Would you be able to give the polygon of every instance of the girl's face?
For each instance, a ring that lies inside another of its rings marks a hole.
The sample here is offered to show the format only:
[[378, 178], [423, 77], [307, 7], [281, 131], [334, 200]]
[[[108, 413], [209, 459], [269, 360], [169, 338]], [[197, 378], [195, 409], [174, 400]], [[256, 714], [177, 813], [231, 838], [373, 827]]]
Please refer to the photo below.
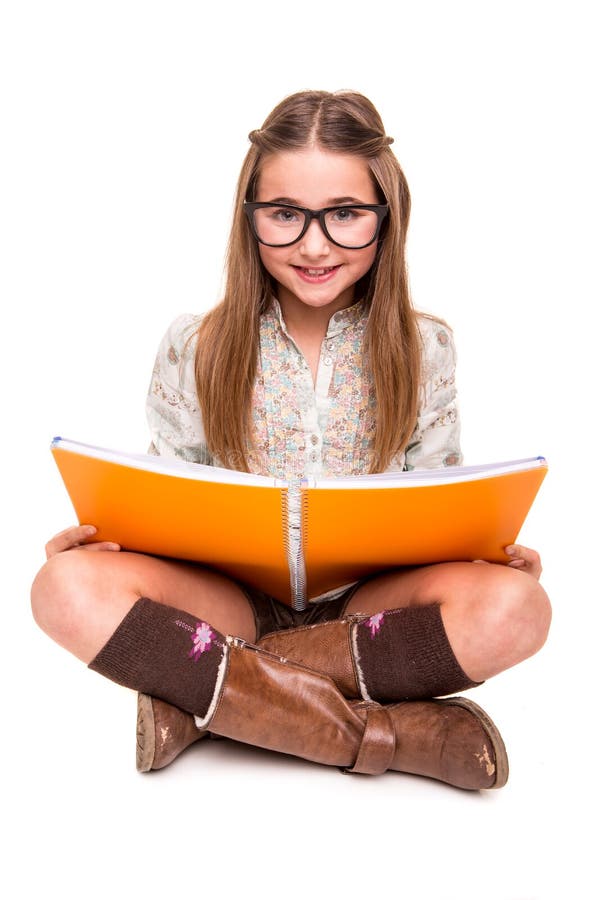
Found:
[[[355, 300], [354, 291], [356, 282], [370, 270], [377, 252], [377, 242], [363, 249], [344, 249], [330, 242], [325, 235], [317, 219], [313, 219], [307, 231], [300, 241], [288, 247], [271, 247], [259, 244], [259, 252], [263, 264], [278, 286], [278, 298], [284, 312], [307, 313], [311, 310], [327, 310], [330, 314], [352, 305]], [[356, 156], [312, 148], [299, 151], [279, 152], [266, 157], [262, 162], [257, 188], [256, 201], [261, 202], [287, 203], [315, 210], [331, 206], [355, 203], [377, 204], [379, 199], [366, 161]]]

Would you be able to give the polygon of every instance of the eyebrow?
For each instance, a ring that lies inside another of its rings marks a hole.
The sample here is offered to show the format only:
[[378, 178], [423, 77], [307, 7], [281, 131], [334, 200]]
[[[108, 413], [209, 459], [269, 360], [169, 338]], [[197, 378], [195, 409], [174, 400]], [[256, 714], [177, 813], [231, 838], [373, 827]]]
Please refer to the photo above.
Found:
[[[357, 198], [349, 196], [342, 196], [329, 199], [326, 204], [326, 206], [333, 206], [345, 204], [361, 204], [364, 202]], [[303, 205], [296, 200], [288, 197], [281, 196], [265, 202], [277, 204], [278, 203], [299, 206]]]

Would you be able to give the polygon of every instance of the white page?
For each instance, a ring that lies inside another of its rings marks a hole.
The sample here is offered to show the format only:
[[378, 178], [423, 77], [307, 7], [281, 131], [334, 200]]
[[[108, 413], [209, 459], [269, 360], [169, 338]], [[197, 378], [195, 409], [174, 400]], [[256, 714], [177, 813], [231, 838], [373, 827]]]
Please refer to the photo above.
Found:
[[448, 484], [466, 481], [472, 481], [519, 471], [523, 471], [546, 466], [547, 462], [544, 457], [539, 456], [510, 461], [467, 466], [456, 466], [432, 469], [419, 469], [403, 472], [386, 472], [363, 476], [343, 476], [336, 478], [326, 478], [308, 479], [308, 486], [318, 488], [337, 488], [344, 489], [350, 487], [360, 488], [419, 487], [434, 484]]
[[287, 482], [275, 478], [248, 473], [171, 458], [146, 454], [134, 454], [95, 446], [59, 437], [54, 437], [51, 447], [135, 468], [193, 480], [266, 487], [277, 487], [286, 486]]
[[[301, 481], [302, 485], [312, 488], [356, 488], [419, 487], [431, 484], [445, 484], [482, 479], [494, 475], [499, 475], [546, 466], [546, 459], [540, 456], [510, 461], [477, 465], [439, 468], [356, 476], [342, 476], [334, 478], [306, 478]], [[52, 442], [52, 447], [61, 449], [135, 468], [194, 480], [265, 487], [286, 487], [289, 481], [171, 458], [144, 454], [128, 453], [56, 437]]]

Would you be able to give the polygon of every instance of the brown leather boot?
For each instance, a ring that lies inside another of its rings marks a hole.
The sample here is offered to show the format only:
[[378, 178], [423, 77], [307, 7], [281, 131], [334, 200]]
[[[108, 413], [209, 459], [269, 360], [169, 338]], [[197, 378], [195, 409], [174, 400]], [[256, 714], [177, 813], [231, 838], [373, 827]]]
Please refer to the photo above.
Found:
[[[305, 626], [265, 635], [256, 645], [276, 654], [297, 661], [331, 677], [346, 698], [361, 698], [350, 646], [350, 626], [355, 622], [363, 621], [367, 616], [356, 615], [313, 626]], [[138, 694], [136, 768], [140, 773], [163, 768], [194, 742], [207, 735], [198, 730], [191, 715], [158, 699], [142, 694]]]
[[193, 716], [159, 699], [139, 693], [137, 704], [137, 730], [136, 767], [138, 771], [145, 772], [162, 768], [168, 765], [184, 750], [193, 743], [207, 736], [208, 732], [198, 730]]
[[[368, 701], [348, 702], [328, 677], [236, 638], [227, 638], [226, 665], [216, 689], [210, 716], [198, 734], [211, 733], [268, 749], [339, 767], [352, 772], [378, 774], [390, 769], [428, 776], [462, 788], [475, 789], [500, 787], [507, 781], [508, 765], [502, 739], [492, 722], [476, 704], [462, 699], [414, 701], [384, 706]], [[164, 763], [156, 754], [156, 739], [152, 754], [157, 768], [174, 758], [171, 752]], [[192, 717], [180, 712], [191, 723]]]
[[352, 626], [368, 619], [367, 615], [355, 614], [339, 619], [307, 626], [285, 629], [265, 635], [255, 645], [288, 659], [297, 661], [332, 678], [339, 689], [347, 699], [356, 699], [362, 697], [359, 681], [359, 677], [352, 648]]
[[389, 609], [371, 616], [363, 614], [350, 614], [341, 619], [274, 632], [263, 636], [257, 645], [277, 654], [304, 664], [331, 677], [346, 698], [360, 698], [387, 704], [407, 700], [416, 700], [454, 695], [476, 685], [460, 666], [447, 636], [440, 605], [434, 603], [429, 605]]
[[[466, 789], [476, 790], [504, 787], [508, 778], [508, 758], [502, 738], [497, 728], [485, 711], [471, 700], [459, 697], [421, 701], [410, 701], [384, 706], [392, 721], [396, 738], [396, 747], [390, 769], [436, 779]], [[370, 707], [369, 703], [352, 703], [360, 714], [360, 706]]]

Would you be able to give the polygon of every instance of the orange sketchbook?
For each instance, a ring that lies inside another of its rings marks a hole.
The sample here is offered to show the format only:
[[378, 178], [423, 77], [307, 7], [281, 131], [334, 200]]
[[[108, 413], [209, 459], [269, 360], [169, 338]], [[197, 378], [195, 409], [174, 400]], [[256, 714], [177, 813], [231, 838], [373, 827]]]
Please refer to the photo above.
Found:
[[286, 481], [150, 455], [126, 454], [55, 437], [51, 449], [80, 523], [98, 527], [97, 539], [115, 541], [128, 550], [203, 563], [270, 594], [298, 610], [305, 609], [310, 600], [370, 574], [399, 566], [479, 558], [497, 562], [507, 560], [502, 548], [515, 541], [548, 468], [544, 458], [538, 457], [495, 464], [359, 476]]

